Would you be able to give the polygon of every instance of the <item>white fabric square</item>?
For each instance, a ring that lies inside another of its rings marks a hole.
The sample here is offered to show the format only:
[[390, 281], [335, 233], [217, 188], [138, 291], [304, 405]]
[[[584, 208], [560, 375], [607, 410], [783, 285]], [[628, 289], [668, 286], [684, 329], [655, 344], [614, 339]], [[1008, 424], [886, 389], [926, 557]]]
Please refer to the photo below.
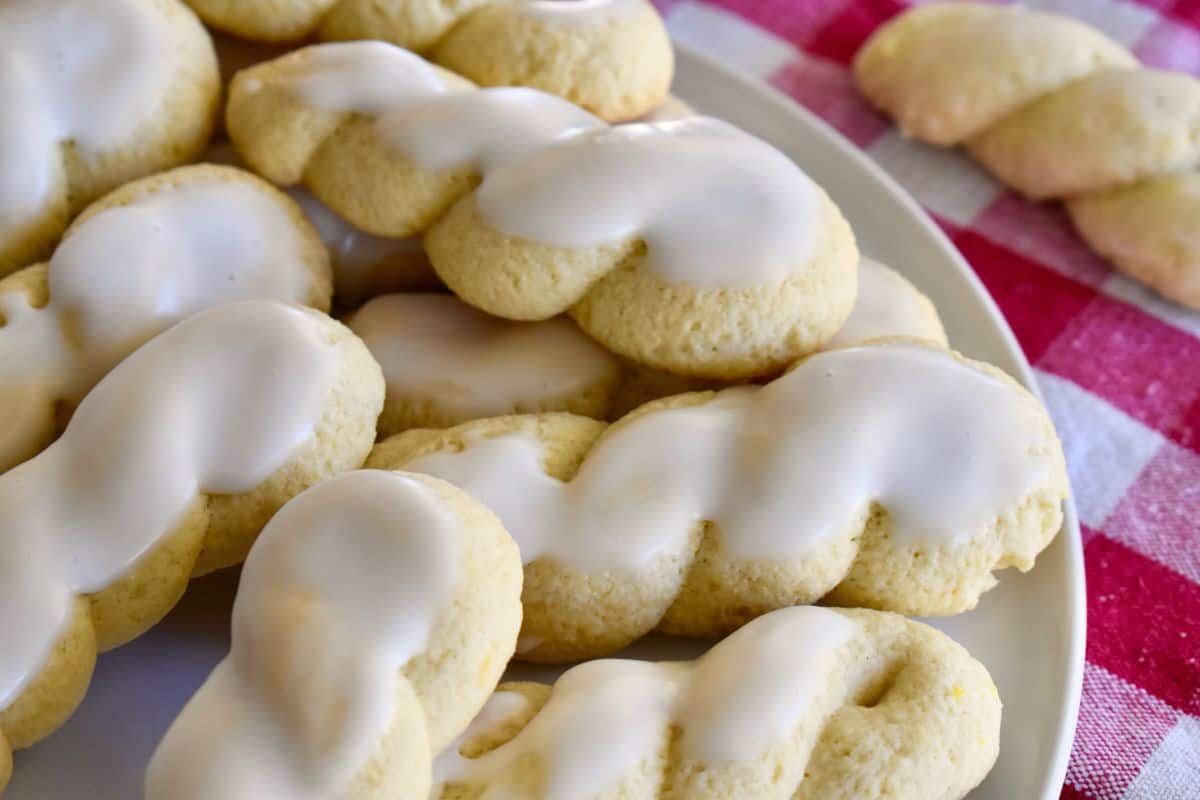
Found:
[[1001, 186], [961, 151], [937, 148], [904, 138], [893, 128], [875, 141], [866, 151], [923, 205], [935, 213], [961, 226], [968, 226], [989, 206], [1002, 190]]

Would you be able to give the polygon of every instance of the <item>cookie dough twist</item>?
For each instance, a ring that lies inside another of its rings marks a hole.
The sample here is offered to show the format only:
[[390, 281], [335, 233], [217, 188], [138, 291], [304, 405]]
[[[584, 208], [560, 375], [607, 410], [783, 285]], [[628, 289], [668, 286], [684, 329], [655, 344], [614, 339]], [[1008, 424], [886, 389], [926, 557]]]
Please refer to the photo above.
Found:
[[985, 668], [945, 634], [894, 614], [804, 607], [778, 610], [752, 621], [693, 662], [650, 662], [607, 659], [568, 669], [553, 686], [527, 683], [502, 684], [473, 724], [434, 764], [440, 800], [504, 797], [544, 800], [587, 797], [596, 800], [723, 800], [736, 797], [760, 800], [822, 800], [839, 797], [873, 800], [957, 800], [976, 786], [989, 772], [998, 754], [1001, 702]]
[[66, 721], [85, 693], [98, 650], [110, 649], [138, 636], [162, 618], [183, 593], [191, 576], [239, 562], [274, 510], [303, 489], [335, 473], [360, 466], [372, 444], [384, 389], [379, 369], [362, 343], [340, 324], [313, 310], [262, 300], [230, 304], [196, 314], [150, 341], [118, 365], [84, 399], [61, 437], [38, 456], [0, 476], [0, 747], [27, 748]]
[[1077, 229], [1090, 246], [1124, 271], [1182, 305], [1200, 309], [1200, 246], [1192, 232], [1200, 210], [1200, 80], [1188, 75], [1142, 68], [1130, 52], [1098, 31], [1067, 17], [1018, 8], [966, 3], [912, 8], [879, 29], [858, 54], [854, 69], [861, 90], [873, 104], [896, 118], [904, 134], [944, 147], [961, 144], [993, 174], [1025, 196], [1037, 200], [1062, 199]]
[[255, 170], [281, 185], [304, 181], [318, 197], [350, 222], [371, 233], [396, 237], [426, 231], [426, 247], [437, 274], [464, 300], [494, 315], [521, 320], [545, 319], [568, 310], [589, 335], [623, 356], [656, 368], [705, 378], [738, 379], [775, 372], [831, 338], [849, 315], [855, 296], [857, 250], [849, 227], [827, 195], [777, 149], [725, 123], [708, 118], [612, 127], [560, 99], [528, 89], [475, 89], [403, 50], [377, 42], [314, 46], [238, 74], [233, 86], [226, 120], [238, 151]]
[[73, 216], [98, 197], [125, 182], [194, 160], [207, 144], [218, 109], [220, 85], [212, 42], [200, 22], [179, 0], [10, 0], [0, 5], [0, 105], [6, 110], [0, 122], [0, 276], [45, 257]]
[[338, 40], [383, 40], [417, 52], [426, 53], [435, 61], [485, 86], [527, 86], [561, 96], [610, 121], [632, 120], [656, 108], [667, 96], [674, 70], [673, 50], [662, 19], [649, 0], [586, 0], [582, 2], [466, 0], [451, 3], [414, 0], [186, 0], [211, 25], [245, 38], [263, 41]]
[[0, 473], [44, 449], [87, 391], [123, 358], [157, 334], [198, 310], [245, 299], [275, 299], [329, 310], [331, 287], [329, 259], [314, 231], [296, 205], [268, 183], [242, 170], [205, 165], [184, 167], [127, 184], [96, 202], [77, 218], [48, 262], [27, 267], [0, 281], [0, 416], [8, 422], [0, 433]]
[[678, 396], [645, 405], [612, 425], [567, 414], [502, 417], [448, 429], [408, 431], [378, 444], [367, 465], [424, 472], [453, 482], [493, 509], [519, 544], [526, 565], [521, 656], [529, 660], [560, 661], [607, 654], [656, 629], [678, 635], [719, 636], [772, 609], [819, 600], [921, 615], [954, 614], [971, 608], [994, 583], [993, 570], [1014, 566], [1026, 571], [1059, 530], [1067, 484], [1063, 452], [1047, 413], [1033, 396], [997, 369], [937, 347], [900, 340], [827, 351], [809, 357], [768, 385]]
[[520, 622], [521, 565], [516, 546], [491, 512], [451, 485], [426, 476], [367, 470], [344, 474], [301, 493], [274, 516], [247, 558], [234, 607], [232, 650], [185, 707], [157, 749], [147, 772], [146, 800], [315, 800], [319, 798], [424, 800], [430, 795], [432, 755], [448, 745], [488, 699], [512, 653]]
[[[361, 337], [383, 369], [388, 395], [377, 427], [381, 438], [414, 428], [448, 427], [477, 419], [514, 414], [564, 411], [597, 419], [614, 419], [644, 403], [664, 396], [724, 386], [644, 368], [621, 360], [596, 345], [568, 320], [560, 317], [538, 322], [514, 322], [485, 315], [449, 294], [389, 294], [373, 298], [346, 320], [350, 328]], [[827, 347], [841, 347], [887, 337], [911, 337], [946, 345], [946, 337], [933, 303], [893, 269], [866, 258], [859, 265], [859, 293], [849, 319]]]

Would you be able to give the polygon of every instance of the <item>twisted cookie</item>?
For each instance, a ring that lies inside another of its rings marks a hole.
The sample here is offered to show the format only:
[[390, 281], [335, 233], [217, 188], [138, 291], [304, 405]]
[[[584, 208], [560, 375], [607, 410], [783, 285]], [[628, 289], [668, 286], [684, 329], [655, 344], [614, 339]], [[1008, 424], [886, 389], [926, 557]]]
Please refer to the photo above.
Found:
[[456, 488], [430, 477], [360, 470], [324, 482], [293, 499], [272, 519], [246, 560], [234, 609], [232, 650], [179, 715], [155, 753], [147, 773], [146, 800], [254, 800], [315, 798], [424, 800], [429, 796], [432, 757], [464, 728], [494, 688], [510, 656], [520, 622], [520, 562], [515, 546], [493, 515]]
[[311, 47], [240, 73], [233, 83], [227, 119], [233, 141], [252, 168], [280, 184], [303, 181], [329, 206], [364, 231], [401, 237], [425, 230], [427, 251], [439, 276], [464, 300], [494, 315], [523, 320], [544, 319], [569, 309], [585, 331], [619, 354], [657, 368], [699, 377], [737, 379], [773, 372], [829, 340], [849, 314], [854, 298], [857, 253], [849, 227], [827, 195], [779, 151], [725, 123], [705, 118], [611, 128], [560, 99], [526, 89], [471, 89], [409, 53], [378, 42]]
[[1063, 454], [1049, 418], [1035, 398], [998, 370], [928, 345], [898, 341], [835, 350], [811, 356], [767, 386], [676, 396], [644, 406], [612, 425], [567, 414], [501, 417], [441, 431], [415, 429], [377, 444], [367, 465], [424, 472], [453, 482], [494, 510], [517, 541], [526, 565], [521, 656], [534, 661], [570, 660], [612, 652], [654, 629], [685, 635], [720, 635], [771, 609], [819, 600], [918, 614], [951, 614], [970, 609], [995, 582], [992, 571], [1012, 565], [1026, 571], [1059, 529], [1067, 486]]
[[272, 512], [304, 488], [335, 473], [359, 466], [374, 440], [374, 421], [382, 405], [383, 387], [378, 368], [360, 341], [337, 323], [318, 312], [269, 301], [247, 301], [200, 312], [155, 338], [119, 364], [84, 399], [60, 439], [34, 458], [0, 476], [0, 632], [0, 751], [30, 746], [65, 722], [85, 693], [97, 652], [133, 639], [157, 622], [182, 595], [190, 576], [239, 562]]
[[177, 0], [8, 0], [0, 5], [0, 106], [6, 110], [0, 122], [0, 276], [45, 256], [73, 216], [93, 200], [124, 182], [196, 159], [211, 134], [219, 99], [219, 78], [211, 40], [194, 15]]
[[189, 166], [127, 184], [93, 204], [73, 223], [49, 262], [30, 266], [0, 281], [0, 416], [8, 422], [0, 432], [0, 472], [34, 455], [53, 439], [58, 425], [99, 379], [133, 350], [174, 323], [199, 310], [238, 300], [264, 298], [329, 308], [331, 287], [328, 255], [297, 207], [272, 186], [248, 173], [227, 167]]
[[[374, 298], [346, 320], [381, 364], [388, 392], [378, 429], [381, 438], [419, 427], [446, 427], [477, 419], [510, 414], [565, 411], [598, 419], [613, 419], [654, 398], [714, 387], [704, 382], [624, 363], [595, 344], [567, 320], [558, 317], [538, 322], [515, 322], [489, 317], [448, 294], [393, 294]], [[859, 290], [852, 315], [827, 347], [839, 347], [893, 335], [921, 338], [946, 346], [945, 334], [933, 304], [898, 273], [868, 258], [859, 266]]]
[[825, 800], [832, 798], [919, 800], [961, 798], [985, 777], [997, 757], [1002, 704], [985, 668], [948, 637], [927, 626], [887, 613], [788, 607], [748, 623], [694, 662], [595, 661], [569, 669], [552, 687], [531, 683], [502, 684], [472, 726], [435, 762], [436, 798], [590, 798], [594, 800], [725, 799]]
[[904, 134], [944, 146], [960, 144], [999, 178], [1032, 199], [1062, 198], [1083, 239], [1122, 270], [1183, 305], [1200, 309], [1200, 247], [1192, 233], [1200, 200], [1200, 82], [1191, 76], [1141, 68], [1130, 52], [1084, 24], [1053, 14], [978, 3], [914, 7], [880, 29], [859, 52], [854, 68], [861, 89], [872, 103], [896, 117]]
[[460, 0], [450, 3], [426, 0], [186, 0], [211, 25], [245, 38], [269, 41], [296, 41], [314, 36], [326, 40], [384, 40], [418, 52], [431, 52], [431, 59], [485, 86], [527, 86], [559, 95], [612, 122], [633, 119], [656, 108], [667, 95], [674, 71], [673, 49], [660, 16], [648, 0], [588, 0], [584, 2]]

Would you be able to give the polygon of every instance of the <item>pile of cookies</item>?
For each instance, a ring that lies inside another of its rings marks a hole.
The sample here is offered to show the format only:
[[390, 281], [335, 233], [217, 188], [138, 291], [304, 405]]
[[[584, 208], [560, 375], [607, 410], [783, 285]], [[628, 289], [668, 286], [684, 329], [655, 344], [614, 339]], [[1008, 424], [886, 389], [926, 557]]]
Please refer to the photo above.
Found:
[[[1067, 485], [1062, 449], [1041, 403], [1001, 371], [953, 352], [932, 303], [896, 272], [859, 254], [851, 228], [825, 192], [770, 144], [669, 100], [673, 56], [660, 19], [646, 0], [433, 3], [404, 0], [13, 0], [0, 7], [0, 96], [25, 112], [0, 119], [0, 524], [0, 789], [12, 774], [12, 751], [40, 742], [69, 718], [86, 693], [98, 652], [129, 642], [163, 619], [196, 576], [245, 562], [234, 606], [232, 650], [178, 716], [146, 770], [147, 799], [458, 798], [961, 798], [985, 777], [997, 757], [1001, 703], [986, 669], [946, 635], [901, 615], [949, 615], [972, 609], [1005, 567], [1027, 570], [1059, 530]], [[662, 663], [604, 658], [651, 632], [721, 640], [697, 661]], [[579, 663], [553, 684], [498, 684], [510, 660]]]

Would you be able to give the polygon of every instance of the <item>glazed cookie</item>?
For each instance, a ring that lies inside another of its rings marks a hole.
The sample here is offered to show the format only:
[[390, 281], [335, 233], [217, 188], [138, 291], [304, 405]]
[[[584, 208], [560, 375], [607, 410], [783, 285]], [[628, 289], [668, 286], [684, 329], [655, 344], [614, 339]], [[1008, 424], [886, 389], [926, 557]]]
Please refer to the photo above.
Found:
[[1032, 395], [996, 369], [931, 345], [899, 340], [830, 351], [808, 357], [770, 385], [678, 396], [646, 405], [612, 425], [568, 414], [501, 417], [443, 430], [413, 430], [380, 443], [368, 459], [368, 466], [425, 472], [455, 483], [494, 510], [520, 545], [526, 567], [522, 656], [533, 661], [571, 660], [613, 652], [654, 629], [681, 635], [721, 635], [772, 609], [819, 600], [921, 615], [954, 614], [971, 608], [994, 583], [993, 570], [1014, 566], [1026, 571], [1059, 529], [1067, 483], [1062, 449], [1046, 412]]
[[264, 41], [296, 41], [316, 36], [325, 40], [382, 40], [419, 52], [433, 51], [433, 59], [485, 86], [528, 86], [561, 96], [611, 121], [631, 120], [657, 107], [667, 94], [674, 71], [673, 49], [661, 18], [649, 0], [615, 0], [492, 2], [477, 0], [438, 3], [427, 0], [186, 0], [209, 24], [242, 37]]
[[424, 800], [430, 795], [432, 755], [448, 745], [486, 701], [510, 658], [520, 623], [521, 567], [517, 549], [493, 514], [453, 486], [425, 476], [359, 470], [342, 475], [301, 493], [274, 516], [247, 558], [234, 607], [231, 651], [181, 712], [154, 754], [147, 772], [145, 800], [225, 800], [279, 798], [397, 798]]
[[377, 427], [381, 437], [416, 427], [445, 427], [476, 419], [508, 414], [565, 411], [600, 419], [607, 415], [620, 375], [618, 361], [583, 334], [565, 317], [535, 323], [507, 321], [485, 315], [449, 294], [394, 294], [373, 298], [346, 321], [382, 366], [387, 388], [387, 398]]
[[889, 613], [787, 607], [753, 621], [692, 662], [653, 662], [607, 659], [568, 669], [553, 686], [526, 682], [501, 685], [466, 732], [435, 761], [436, 799], [449, 800], [484, 797], [656, 800], [660, 798], [816, 800], [853, 797], [859, 800], [956, 800], [981, 783], [998, 755], [1001, 703], [987, 669], [947, 636], [925, 625]]
[[[395, 238], [376, 236], [356, 228], [301, 186], [291, 186], [285, 191], [299, 206], [313, 226], [328, 251], [333, 271], [334, 301], [340, 309], [355, 308], [369, 298], [388, 293], [416, 291], [438, 288], [440, 284], [427, 258], [419, 237]], [[210, 163], [242, 166], [235, 150], [228, 142], [209, 147], [204, 159]]]
[[[449, 294], [393, 294], [374, 298], [346, 320], [381, 364], [387, 385], [387, 399], [377, 427], [381, 438], [419, 427], [446, 427], [477, 419], [509, 414], [564, 411], [597, 419], [614, 419], [650, 400], [685, 392], [726, 388], [717, 382], [679, 376], [619, 360], [586, 337], [568, 320], [559, 316], [542, 322], [514, 322], [487, 316]], [[933, 304], [898, 273], [868, 258], [860, 264], [860, 290], [851, 316], [828, 347], [845, 346], [883, 337], [920, 338], [945, 346], [945, 335]]]
[[[7, 111], [0, 123], [0, 276], [46, 256], [73, 216], [99, 196], [125, 182], [196, 159], [207, 143], [219, 105], [219, 78], [211, 40], [194, 15], [177, 0], [9, 0], [0, 6], [0, 102]], [[63, 48], [63, 42], [88, 44]]]
[[1037, 200], [1064, 198], [1085, 239], [1118, 267], [1184, 305], [1200, 308], [1195, 287], [1200, 281], [1200, 265], [1170, 233], [1188, 226], [1186, 186], [1200, 165], [1200, 81], [1189, 75], [1140, 68], [1131, 53], [1084, 24], [1054, 14], [978, 4], [921, 7], [905, 12], [877, 32], [858, 55], [855, 66], [860, 87], [873, 103], [896, 117], [905, 133], [942, 146], [962, 143], [989, 171], [1024, 195]]
[[440, 278], [465, 301], [497, 316], [522, 320], [544, 319], [568, 310], [587, 333], [622, 356], [658, 368], [699, 377], [733, 379], [769, 374], [829, 340], [845, 320], [854, 301], [857, 252], [849, 227], [827, 195], [779, 151], [724, 122], [706, 118], [611, 128], [561, 99], [527, 89], [472, 89], [409, 53], [378, 42], [315, 46], [240, 73], [234, 82], [226, 121], [239, 152], [256, 171], [283, 185], [304, 181], [328, 205], [352, 223], [375, 234], [399, 237], [426, 231], [426, 249]]
[[384, 392], [380, 370], [360, 341], [342, 326], [317, 311], [259, 299], [222, 306], [193, 315], [147, 343], [113, 369], [84, 399], [60, 439], [37, 456], [0, 477], [0, 599], [0, 750], [28, 747], [51, 733], [70, 716], [86, 690], [97, 653], [133, 639], [160, 620], [181, 596], [190, 577], [239, 562], [271, 514], [292, 496], [332, 474], [360, 466], [372, 443]]
[[116, 364], [144, 342], [196, 311], [237, 300], [267, 298], [329, 309], [331, 285], [328, 255], [297, 206], [271, 185], [249, 173], [227, 167], [202, 165], [183, 167], [125, 185], [93, 204], [73, 223], [49, 262], [30, 266], [0, 281], [0, 415], [8, 422], [0, 432], [0, 472], [34, 455], [51, 441], [78, 402]]
[[849, 226], [825, 193], [779, 151], [726, 123], [711, 118], [698, 117], [672, 122], [584, 130], [490, 171], [476, 191], [460, 200], [426, 235], [426, 249], [440, 277], [459, 297], [488, 312], [513, 319], [540, 319], [566, 311], [593, 337], [615, 353], [651, 367], [694, 377], [737, 380], [771, 373], [827, 342], [846, 320], [855, 299], [857, 250]]

